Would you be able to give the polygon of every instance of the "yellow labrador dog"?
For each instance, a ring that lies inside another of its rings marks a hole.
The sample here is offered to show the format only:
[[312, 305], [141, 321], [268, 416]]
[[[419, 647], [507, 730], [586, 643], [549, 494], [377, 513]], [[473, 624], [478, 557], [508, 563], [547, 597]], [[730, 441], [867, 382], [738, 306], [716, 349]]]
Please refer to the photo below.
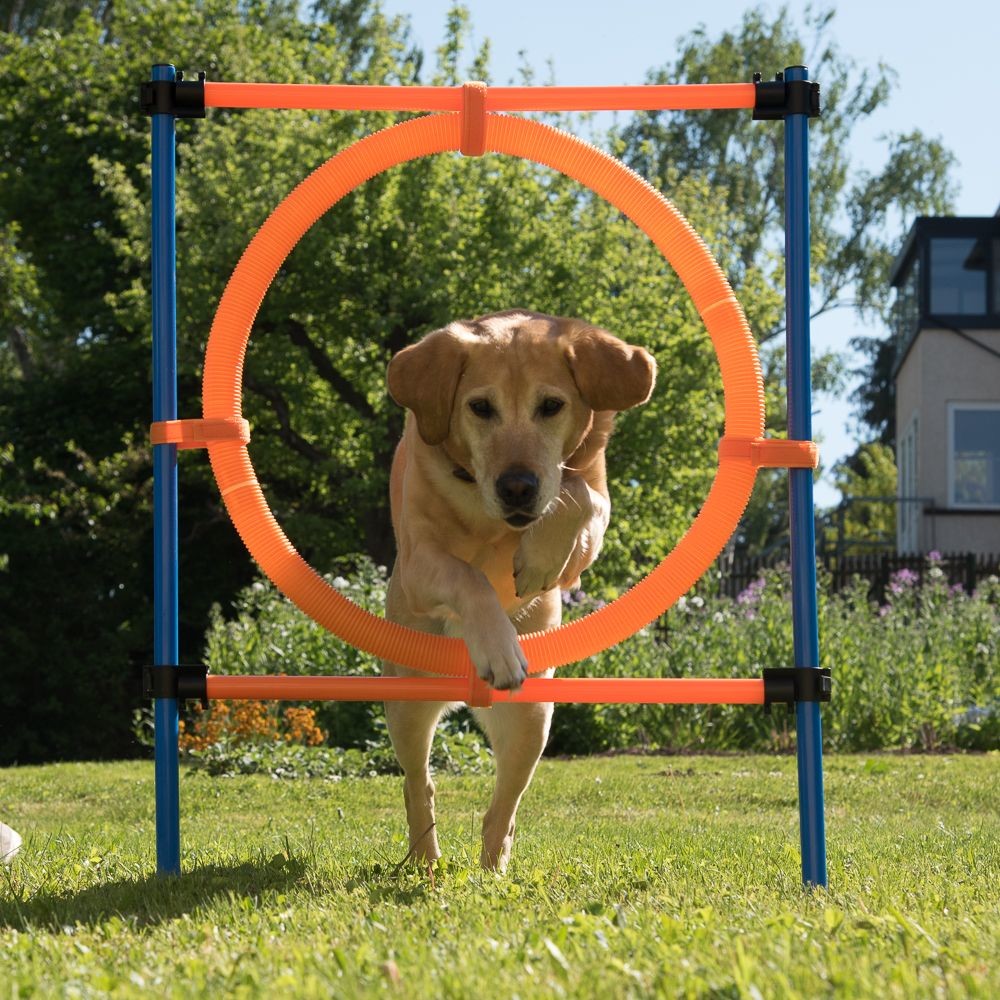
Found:
[[[655, 381], [655, 362], [647, 352], [585, 322], [517, 310], [451, 323], [394, 356], [387, 371], [390, 396], [410, 412], [391, 469], [391, 508], [398, 553], [388, 588], [386, 617], [414, 629], [463, 638], [479, 676], [498, 690], [516, 689], [525, 681], [527, 665], [517, 635], [558, 626], [561, 614], [560, 588], [571, 588], [599, 553], [610, 513], [604, 455], [615, 413], [647, 401]], [[547, 739], [553, 705], [503, 703], [474, 711], [493, 748], [497, 769], [495, 791], [483, 823], [482, 865], [503, 870], [510, 856], [518, 804], [529, 783]], [[385, 705], [390, 736], [402, 769], [411, 851], [428, 862], [440, 856], [435, 828], [434, 787], [427, 764], [435, 726], [447, 704], [394, 701]], [[403, 674], [403, 668], [385, 663], [386, 674]]]

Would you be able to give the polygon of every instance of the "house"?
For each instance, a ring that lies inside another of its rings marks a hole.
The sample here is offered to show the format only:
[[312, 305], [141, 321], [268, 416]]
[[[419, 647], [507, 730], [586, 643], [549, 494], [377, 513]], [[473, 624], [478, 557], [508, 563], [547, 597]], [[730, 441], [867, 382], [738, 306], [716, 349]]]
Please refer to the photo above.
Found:
[[897, 551], [918, 555], [934, 550], [983, 554], [1000, 552], [1000, 209], [995, 217], [923, 217], [916, 219], [892, 268], [891, 283], [896, 290], [894, 325], [896, 353], [893, 375], [896, 389], [896, 453], [898, 473]]

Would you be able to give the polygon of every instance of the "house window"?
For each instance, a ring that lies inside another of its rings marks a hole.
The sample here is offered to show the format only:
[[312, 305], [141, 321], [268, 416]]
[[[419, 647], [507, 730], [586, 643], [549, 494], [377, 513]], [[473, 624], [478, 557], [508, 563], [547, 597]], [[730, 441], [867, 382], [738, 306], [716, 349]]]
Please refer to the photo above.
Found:
[[954, 403], [949, 405], [949, 466], [950, 504], [957, 507], [976, 508], [1000, 508], [1000, 403]]
[[986, 290], [987, 286], [986, 256], [983, 252], [983, 241], [972, 238], [933, 238], [930, 242], [930, 313], [946, 315], [984, 315], [987, 310]]
[[995, 314], [1000, 314], [1000, 239], [996, 239], [992, 241], [992, 281], [993, 295], [992, 312]]
[[919, 325], [920, 307], [919, 291], [921, 278], [919, 258], [915, 258], [905, 278], [898, 287], [894, 307], [894, 318], [897, 341], [900, 345], [908, 341], [916, 331]]

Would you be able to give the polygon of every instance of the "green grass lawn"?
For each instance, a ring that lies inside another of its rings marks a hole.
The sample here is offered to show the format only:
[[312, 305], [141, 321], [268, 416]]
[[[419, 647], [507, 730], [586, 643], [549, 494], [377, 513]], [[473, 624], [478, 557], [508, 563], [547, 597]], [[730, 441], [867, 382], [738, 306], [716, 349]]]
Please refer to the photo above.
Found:
[[0, 770], [0, 816], [25, 835], [23, 854], [0, 875], [0, 997], [119, 996], [561, 996], [865, 997], [1000, 996], [1000, 755], [963, 757], [832, 757], [827, 766], [830, 890], [804, 892], [799, 879], [795, 763], [791, 757], [626, 757], [544, 762], [523, 805], [512, 867], [504, 878], [478, 871], [478, 827], [490, 786], [487, 776], [439, 778], [439, 828], [447, 861], [432, 878], [401, 861], [405, 854], [400, 780], [395, 778], [281, 782], [257, 777], [223, 779], [182, 772], [183, 877], [155, 878], [152, 765], [143, 763], [73, 764]]

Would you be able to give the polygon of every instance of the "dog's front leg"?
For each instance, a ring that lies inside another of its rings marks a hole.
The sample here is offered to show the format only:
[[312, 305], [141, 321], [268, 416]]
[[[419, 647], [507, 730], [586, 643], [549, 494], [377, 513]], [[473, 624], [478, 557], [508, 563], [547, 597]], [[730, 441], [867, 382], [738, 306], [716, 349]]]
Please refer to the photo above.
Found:
[[527, 662], [518, 641], [516, 628], [502, 608], [496, 593], [484, 573], [433, 545], [424, 543], [408, 557], [407, 566], [419, 566], [419, 577], [405, 569], [401, 574], [401, 583], [411, 610], [418, 613], [436, 615], [443, 613], [457, 622], [459, 633], [467, 645], [471, 659], [480, 677], [496, 689], [519, 689], [527, 674]]
[[569, 586], [597, 558], [610, 517], [610, 504], [606, 496], [594, 489], [580, 476], [566, 476], [552, 510], [524, 533], [514, 559], [515, 591], [520, 598], [550, 590], [558, 585]]

